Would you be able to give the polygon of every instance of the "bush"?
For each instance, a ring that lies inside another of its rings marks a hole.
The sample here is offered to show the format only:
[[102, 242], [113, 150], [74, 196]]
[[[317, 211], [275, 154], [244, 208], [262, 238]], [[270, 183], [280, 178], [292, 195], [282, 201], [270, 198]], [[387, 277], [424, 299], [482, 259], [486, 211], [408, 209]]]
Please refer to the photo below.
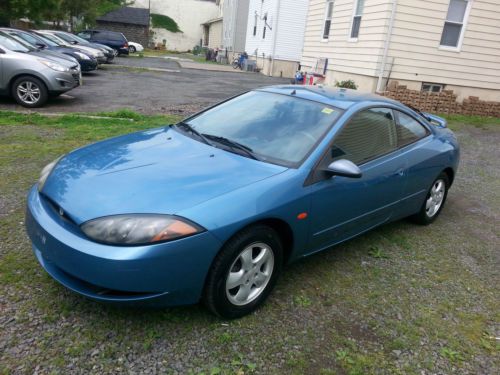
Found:
[[354, 81], [352, 80], [345, 80], [339, 82], [337, 81], [335, 85], [336, 87], [352, 89], [356, 90], [358, 87]]

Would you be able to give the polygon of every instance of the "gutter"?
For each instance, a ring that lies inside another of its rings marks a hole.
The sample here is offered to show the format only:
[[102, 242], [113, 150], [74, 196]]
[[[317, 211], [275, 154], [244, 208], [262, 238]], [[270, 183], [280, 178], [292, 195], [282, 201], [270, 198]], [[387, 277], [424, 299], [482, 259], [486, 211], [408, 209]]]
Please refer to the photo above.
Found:
[[382, 84], [389, 51], [391, 39], [392, 39], [393, 29], [395, 18], [397, 7], [397, 0], [393, 0], [392, 5], [391, 16], [389, 22], [389, 26], [387, 36], [385, 42], [380, 71], [379, 73], [377, 85], [376, 92], [381, 92], [382, 88]]
[[273, 76], [273, 72], [275, 56], [276, 44], [277, 44], [278, 28], [280, 9], [281, 0], [278, 0], [277, 5], [277, 13], [276, 17], [275, 30], [273, 44], [272, 53], [271, 57], [272, 57], [270, 70], [269, 75], [269, 76]]

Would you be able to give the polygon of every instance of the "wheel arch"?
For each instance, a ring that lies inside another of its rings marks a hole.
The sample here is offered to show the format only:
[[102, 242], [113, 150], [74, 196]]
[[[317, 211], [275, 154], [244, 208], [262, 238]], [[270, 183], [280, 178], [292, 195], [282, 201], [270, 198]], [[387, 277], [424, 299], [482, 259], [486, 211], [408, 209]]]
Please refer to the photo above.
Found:
[[448, 167], [444, 169], [443, 172], [444, 173], [448, 176], [449, 184], [450, 188], [453, 183], [454, 179], [454, 174], [455, 176], [454, 170], [450, 167]]
[[47, 91], [50, 91], [49, 86], [46, 81], [42, 76], [37, 75], [33, 73], [28, 73], [22, 72], [24, 73], [19, 73], [12, 77], [9, 81], [7, 88], [9, 95], [12, 93], [12, 87], [14, 83], [18, 78], [25, 77], [30, 77], [35, 78], [39, 80], [44, 84]]

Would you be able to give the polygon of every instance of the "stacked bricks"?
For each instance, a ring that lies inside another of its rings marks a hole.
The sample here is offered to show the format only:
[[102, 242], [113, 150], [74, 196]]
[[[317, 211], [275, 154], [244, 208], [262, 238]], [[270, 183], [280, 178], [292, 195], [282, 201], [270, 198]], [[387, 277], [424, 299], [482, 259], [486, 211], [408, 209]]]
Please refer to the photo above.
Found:
[[389, 84], [386, 91], [380, 94], [381, 95], [401, 102], [408, 105], [412, 105], [422, 111], [431, 113], [454, 114], [482, 116], [500, 117], [500, 102], [483, 101], [476, 97], [471, 96], [467, 99], [464, 99], [462, 103], [457, 102], [457, 97], [452, 90], [444, 90], [439, 93], [424, 92], [410, 89], [403, 85], [400, 85], [394, 81]]

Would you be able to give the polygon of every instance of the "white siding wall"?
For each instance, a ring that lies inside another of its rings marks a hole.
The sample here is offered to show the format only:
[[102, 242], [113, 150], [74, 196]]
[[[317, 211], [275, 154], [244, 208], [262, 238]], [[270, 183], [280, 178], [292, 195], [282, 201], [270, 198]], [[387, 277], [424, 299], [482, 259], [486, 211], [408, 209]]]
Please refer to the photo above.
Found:
[[[473, 0], [470, 15], [465, 31], [462, 48], [459, 52], [443, 50], [439, 48], [441, 36], [448, 9], [449, 0], [398, 0], [398, 5], [389, 55], [395, 59], [391, 74], [391, 79], [439, 83], [443, 84], [488, 89], [500, 89], [500, 0]], [[499, 92], [497, 99], [500, 100]]]
[[[386, 38], [391, 10], [391, 0], [365, 0], [358, 40], [354, 42], [350, 40], [350, 36], [353, 13], [355, 4], [355, 0], [334, 0], [333, 17], [328, 41], [323, 41], [323, 34], [326, 9], [326, 0], [310, 0], [304, 44], [303, 55], [301, 62], [305, 67], [314, 67], [319, 58], [328, 58], [328, 71], [340, 72], [338, 80], [349, 78], [349, 74], [353, 75], [353, 80], [358, 81], [354, 76], [359, 75], [375, 77], [379, 72], [383, 51], [384, 42]], [[330, 83], [338, 78], [330, 74]]]
[[244, 52], [245, 48], [246, 37], [249, 17], [248, 18], [249, 0], [223, 0], [223, 47], [229, 50], [229, 51]]
[[291, 1], [281, 0], [279, 12], [278, 25], [276, 29], [277, 40], [275, 54], [274, 58], [282, 60], [287, 60], [299, 62], [301, 60], [305, 30], [307, 14], [309, 0], [295, 0]]
[[[300, 61], [302, 49], [303, 37], [305, 30], [305, 21], [307, 12], [308, 0], [264, 0], [250, 0], [248, 16], [248, 20], [246, 42], [246, 52], [250, 55], [255, 56], [256, 50], [259, 57], [267, 58], [272, 57], [276, 59], [292, 61]], [[262, 19], [267, 12], [267, 23], [272, 29], [272, 30], [267, 27], [265, 39], [263, 36], [264, 20]], [[256, 36], [253, 35], [255, 18], [256, 13], [258, 16]]]

